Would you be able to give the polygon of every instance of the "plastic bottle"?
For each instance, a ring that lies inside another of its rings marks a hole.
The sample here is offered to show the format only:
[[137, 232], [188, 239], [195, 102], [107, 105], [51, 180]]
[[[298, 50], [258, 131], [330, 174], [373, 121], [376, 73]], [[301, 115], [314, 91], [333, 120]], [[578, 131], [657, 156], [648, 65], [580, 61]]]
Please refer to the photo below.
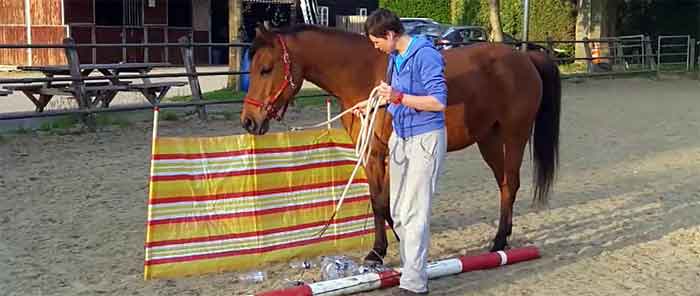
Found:
[[265, 281], [267, 277], [267, 273], [264, 271], [254, 271], [242, 274], [238, 277], [241, 282], [248, 283], [259, 283]]
[[289, 266], [294, 269], [307, 269], [316, 268], [317, 266], [318, 265], [314, 262], [310, 260], [299, 260], [297, 261], [293, 261], [289, 263]]
[[331, 256], [327, 257], [323, 257], [321, 264], [321, 271], [323, 280], [331, 280], [350, 276], [359, 274], [359, 267], [354, 261], [349, 258], [345, 256]]

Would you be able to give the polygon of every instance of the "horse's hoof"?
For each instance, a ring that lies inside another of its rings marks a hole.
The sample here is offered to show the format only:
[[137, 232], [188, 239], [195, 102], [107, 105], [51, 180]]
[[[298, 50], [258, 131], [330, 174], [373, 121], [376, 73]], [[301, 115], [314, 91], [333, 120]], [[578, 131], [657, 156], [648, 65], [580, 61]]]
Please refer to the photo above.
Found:
[[507, 243], [495, 243], [494, 241], [494, 244], [490, 250], [490, 252], [504, 251], [509, 248]]
[[377, 252], [373, 250], [364, 258], [363, 264], [366, 266], [372, 266], [383, 265], [383, 257]]
[[370, 267], [383, 266], [383, 260], [379, 259], [380, 260], [373, 260], [365, 258], [363, 262], [363, 265], [367, 267]]

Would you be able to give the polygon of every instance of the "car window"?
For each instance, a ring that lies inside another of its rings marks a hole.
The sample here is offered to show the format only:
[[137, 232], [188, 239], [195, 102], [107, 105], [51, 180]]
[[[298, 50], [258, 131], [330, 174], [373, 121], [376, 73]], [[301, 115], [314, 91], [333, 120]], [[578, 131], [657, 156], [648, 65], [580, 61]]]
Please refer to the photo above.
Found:
[[473, 30], [470, 39], [477, 40], [486, 40], [486, 37], [484, 33], [480, 30]]

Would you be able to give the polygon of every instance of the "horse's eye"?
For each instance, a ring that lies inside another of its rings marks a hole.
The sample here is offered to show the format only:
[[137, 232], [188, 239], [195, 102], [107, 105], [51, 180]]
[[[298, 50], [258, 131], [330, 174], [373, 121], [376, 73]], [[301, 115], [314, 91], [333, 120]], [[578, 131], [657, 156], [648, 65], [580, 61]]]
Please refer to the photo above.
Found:
[[261, 75], [265, 75], [269, 74], [272, 70], [272, 68], [270, 67], [263, 67], [263, 68], [260, 72]]

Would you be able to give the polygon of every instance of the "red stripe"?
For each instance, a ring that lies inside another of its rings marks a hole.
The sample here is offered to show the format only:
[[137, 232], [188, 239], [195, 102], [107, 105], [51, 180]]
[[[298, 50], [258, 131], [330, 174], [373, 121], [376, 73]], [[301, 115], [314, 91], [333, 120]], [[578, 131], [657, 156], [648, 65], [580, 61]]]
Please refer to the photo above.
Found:
[[390, 287], [397, 286], [399, 285], [400, 277], [401, 274], [397, 271], [392, 269], [393, 270], [389, 270], [382, 272], [379, 273], [380, 281], [380, 288], [386, 288]]
[[304, 285], [277, 290], [259, 293], [255, 296], [313, 296], [313, 291], [309, 285], [304, 284]]
[[[290, 193], [296, 191], [318, 189], [328, 187], [332, 187], [347, 183], [347, 180], [335, 180], [330, 182], [311, 184], [285, 188], [264, 190], [256, 190], [244, 192], [227, 193], [215, 195], [191, 196], [187, 196], [164, 198], [149, 200], [149, 204], [155, 205], [156, 204], [162, 204], [184, 202], [198, 202], [220, 200], [264, 195]], [[355, 179], [351, 184], [360, 184], [367, 183], [368, 179]]]
[[492, 268], [500, 266], [500, 257], [497, 253], [493, 252], [472, 256], [463, 256], [459, 258], [459, 259], [462, 264], [462, 273], [477, 270]]
[[[193, 243], [209, 242], [214, 241], [249, 237], [270, 235], [272, 234], [300, 230], [307, 228], [317, 227], [325, 225], [329, 221], [321, 221], [317, 222], [267, 230], [223, 235], [183, 239], [152, 242], [145, 244], [146, 248]], [[354, 221], [365, 219], [373, 217], [373, 214], [367, 214], [339, 219], [335, 219], [331, 225], [344, 223]]]
[[157, 259], [149, 260], [145, 262], [146, 266], [190, 261], [212, 259], [224, 257], [229, 257], [270, 252], [278, 250], [297, 247], [332, 240], [339, 240], [368, 234], [374, 232], [374, 229], [369, 229], [356, 232], [332, 236], [327, 236], [308, 240], [273, 246], [258, 248], [224, 252], [211, 254], [197, 255], [173, 258]]
[[153, 155], [153, 160], [162, 160], [185, 159], [200, 159], [239, 156], [249, 154], [255, 155], [272, 153], [295, 152], [322, 148], [337, 147], [354, 149], [354, 144], [346, 144], [330, 142], [328, 143], [323, 143], [308, 145], [279, 148], [251, 148], [242, 150], [206, 153], [193, 153], [189, 154], [185, 153], [177, 154], [159, 154]]
[[151, 181], [155, 182], [160, 181], [189, 180], [211, 179], [216, 178], [251, 175], [255, 175], [282, 172], [291, 172], [304, 170], [346, 165], [356, 164], [356, 161], [346, 160], [341, 160], [339, 161], [335, 161], [320, 163], [315, 163], [291, 167], [259, 169], [252, 169], [241, 171], [219, 173], [188, 175], [155, 176], [151, 176]]
[[[322, 202], [310, 204], [276, 208], [264, 210], [260, 210], [238, 213], [189, 217], [167, 219], [148, 221], [149, 226], [166, 224], [187, 223], [207, 221], [227, 219], [254, 216], [259, 216], [296, 210], [314, 208], [332, 205], [336, 205], [336, 201], [326, 201]], [[347, 204], [366, 201], [369, 200], [369, 195], [346, 199], [345, 202]]]

